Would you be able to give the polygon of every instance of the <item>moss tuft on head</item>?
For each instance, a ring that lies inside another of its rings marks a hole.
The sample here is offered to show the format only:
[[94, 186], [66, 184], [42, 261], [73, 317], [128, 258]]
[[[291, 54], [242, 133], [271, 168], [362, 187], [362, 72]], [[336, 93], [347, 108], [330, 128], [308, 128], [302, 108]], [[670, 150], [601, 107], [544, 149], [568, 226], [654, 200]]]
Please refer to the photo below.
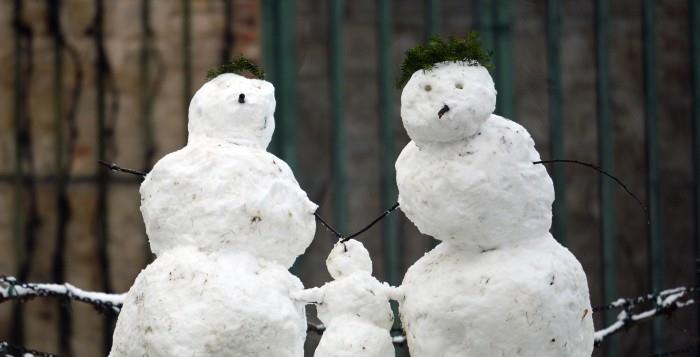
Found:
[[243, 56], [239, 55], [229, 62], [220, 66], [219, 68], [209, 70], [207, 74], [207, 79], [210, 80], [222, 74], [227, 73], [232, 73], [239, 74], [243, 72], [248, 72], [256, 78], [260, 79], [264, 79], [264, 71], [258, 66]]
[[470, 65], [481, 65], [492, 70], [491, 54], [482, 48], [477, 35], [475, 32], [470, 32], [466, 39], [450, 37], [446, 41], [439, 38], [433, 38], [425, 45], [420, 45], [408, 50], [404, 61], [401, 67], [401, 73], [396, 84], [399, 89], [403, 88], [414, 73], [419, 70], [429, 70], [433, 68], [435, 64], [443, 62], [464, 62]]

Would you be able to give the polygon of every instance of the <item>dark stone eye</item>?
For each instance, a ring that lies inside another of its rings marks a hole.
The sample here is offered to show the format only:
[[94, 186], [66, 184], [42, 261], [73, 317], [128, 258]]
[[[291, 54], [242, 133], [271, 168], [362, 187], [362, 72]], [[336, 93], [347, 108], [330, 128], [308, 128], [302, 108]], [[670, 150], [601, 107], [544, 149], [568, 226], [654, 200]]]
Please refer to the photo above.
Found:
[[241, 93], [240, 95], [239, 93], [238, 102], [241, 103], [245, 103], [245, 94]]

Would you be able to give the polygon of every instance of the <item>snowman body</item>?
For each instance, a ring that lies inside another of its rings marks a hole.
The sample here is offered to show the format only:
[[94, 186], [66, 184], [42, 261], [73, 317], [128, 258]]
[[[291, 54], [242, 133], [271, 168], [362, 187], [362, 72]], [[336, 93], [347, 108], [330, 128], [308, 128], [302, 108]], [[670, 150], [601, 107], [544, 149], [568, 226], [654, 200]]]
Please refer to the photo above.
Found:
[[389, 331], [393, 323], [393, 314], [388, 300], [396, 295], [395, 289], [386, 284], [381, 283], [371, 275], [371, 262], [369, 254], [362, 244], [354, 239], [335, 244], [327, 260], [327, 267], [334, 280], [325, 284], [319, 288], [312, 288], [292, 295], [299, 301], [316, 304], [318, 316], [326, 328], [314, 354], [315, 357], [391, 357], [395, 354], [391, 336]]
[[130, 290], [116, 326], [111, 356], [302, 356], [306, 330], [304, 305], [291, 299], [290, 294], [303, 289], [301, 282], [287, 271], [297, 256], [303, 253], [312, 240], [315, 229], [314, 212], [316, 208], [299, 186], [288, 166], [281, 160], [265, 151], [274, 129], [274, 89], [269, 83], [232, 74], [223, 74], [205, 84], [193, 97], [189, 113], [189, 137], [187, 146], [166, 156], [156, 164], [141, 186], [141, 208], [151, 249], [157, 256], [154, 262], [141, 272]]
[[495, 104], [495, 90], [488, 72], [481, 66], [450, 62], [439, 64], [432, 70], [415, 72], [402, 94], [402, 119], [412, 140], [403, 150], [396, 163], [400, 208], [422, 233], [431, 235], [442, 242], [408, 269], [401, 287], [404, 297], [399, 306], [411, 354], [416, 357], [455, 356], [552, 356], [589, 357], [593, 347], [593, 324], [586, 277], [580, 264], [568, 250], [557, 243], [549, 233], [554, 194], [551, 180], [543, 166], [532, 164], [540, 159], [531, 137], [522, 126], [491, 113]]

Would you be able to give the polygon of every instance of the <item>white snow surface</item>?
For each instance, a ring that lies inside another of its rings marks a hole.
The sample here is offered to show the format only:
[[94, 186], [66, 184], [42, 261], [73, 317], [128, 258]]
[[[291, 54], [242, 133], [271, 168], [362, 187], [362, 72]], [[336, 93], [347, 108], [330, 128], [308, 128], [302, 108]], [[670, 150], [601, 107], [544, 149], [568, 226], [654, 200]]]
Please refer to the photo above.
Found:
[[400, 302], [400, 310], [411, 354], [415, 357], [461, 356], [468, 357], [485, 356], [590, 357], [593, 349], [593, 322], [586, 277], [580, 264], [568, 250], [557, 243], [550, 234], [546, 233], [536, 239], [514, 243], [481, 253], [456, 247], [452, 242], [443, 242], [410, 267], [402, 283], [405, 299]]
[[314, 213], [317, 207], [299, 186], [287, 164], [273, 155], [260, 149], [210, 139], [205, 141], [190, 141], [186, 147], [170, 154], [159, 160], [141, 185], [141, 208], [152, 251], [157, 255], [175, 247], [191, 245], [208, 252], [248, 252], [259, 258], [274, 261], [288, 267], [292, 265], [297, 256], [303, 253], [313, 239], [315, 228]]
[[[448, 142], [464, 138], [473, 135], [494, 110], [496, 101], [496, 92], [492, 78], [484, 67], [465, 62], [444, 62], [435, 64], [432, 69], [416, 71], [403, 89], [401, 97], [401, 115], [404, 126], [410, 138], [417, 142]], [[445, 104], [450, 108], [439, 119], [438, 114]]]
[[290, 293], [303, 289], [301, 282], [287, 271], [286, 266], [258, 259], [247, 253], [225, 253], [203, 252], [193, 247], [178, 247], [163, 253], [139, 275], [129, 292], [115, 329], [113, 347], [110, 357], [223, 356], [239, 356], [302, 357], [306, 331], [306, 322], [303, 304], [293, 302], [289, 297]]
[[[401, 286], [400, 313], [412, 357], [462, 356], [466, 357], [499, 356], [590, 357], [593, 349], [593, 322], [586, 276], [580, 264], [568, 250], [557, 243], [549, 233], [554, 192], [552, 182], [543, 165], [533, 165], [540, 157], [528, 132], [520, 125], [491, 113], [495, 103], [493, 83], [485, 68], [454, 63], [442, 65], [435, 70], [416, 72], [402, 93], [401, 112], [405, 127], [412, 140], [402, 151], [396, 163], [400, 208], [422, 233], [431, 235], [442, 242], [408, 269]], [[455, 95], [460, 69], [471, 75], [463, 96]], [[452, 127], [444, 121], [457, 113], [464, 124]], [[436, 114], [443, 102], [450, 108], [441, 119]]]
[[326, 329], [315, 352], [315, 357], [348, 357], [352, 356], [375, 357], [387, 357], [394, 356], [394, 349], [389, 330], [393, 323], [393, 313], [389, 304], [390, 297], [395, 289], [386, 284], [381, 283], [371, 275], [372, 269], [369, 254], [360, 241], [352, 240], [336, 243], [326, 261], [329, 272], [336, 279], [318, 288], [313, 288], [292, 295], [296, 300], [316, 304], [318, 317], [325, 325]]
[[[274, 113], [275, 105], [274, 88], [272, 84], [263, 80], [255, 79], [249, 79], [233, 73], [226, 73], [220, 75], [204, 84], [195, 94], [190, 102], [188, 124], [189, 140], [199, 140], [213, 138], [235, 143], [253, 145], [264, 150], [268, 145], [275, 129]], [[244, 103], [239, 103], [240, 94], [244, 95]]]
[[527, 239], [543, 237], [551, 225], [551, 205], [554, 199], [554, 192], [552, 182], [544, 166], [531, 164], [540, 159], [529, 133], [519, 124], [493, 114], [472, 137], [447, 143], [420, 144], [412, 141], [403, 149], [396, 163], [400, 208], [421, 232], [443, 241], [459, 241], [465, 248], [478, 251], [493, 248]]

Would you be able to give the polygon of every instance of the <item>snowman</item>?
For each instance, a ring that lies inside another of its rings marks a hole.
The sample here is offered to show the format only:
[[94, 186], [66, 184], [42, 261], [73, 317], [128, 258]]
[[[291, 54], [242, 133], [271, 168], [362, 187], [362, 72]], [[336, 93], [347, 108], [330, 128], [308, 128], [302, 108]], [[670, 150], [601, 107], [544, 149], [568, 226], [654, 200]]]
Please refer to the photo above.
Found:
[[[234, 73], [215, 73], [215, 77], [202, 86], [192, 98], [189, 109], [189, 137], [186, 147], [167, 155], [156, 164], [140, 186], [141, 208], [151, 249], [157, 257], [137, 278], [129, 292], [117, 323], [110, 356], [169, 356], [302, 356], [306, 332], [305, 304], [294, 301], [289, 294], [303, 290], [301, 282], [287, 271], [297, 256], [303, 253], [312, 240], [315, 230], [314, 212], [317, 206], [308, 199], [285, 162], [266, 151], [274, 129], [274, 87], [264, 80], [247, 78]], [[234, 69], [243, 67], [234, 62]]]
[[493, 114], [496, 98], [493, 80], [483, 65], [488, 63], [488, 56], [479, 47], [474, 35], [465, 40], [434, 41], [409, 51], [403, 69], [406, 83], [401, 96], [401, 117], [406, 130], [412, 140], [402, 151], [396, 163], [400, 208], [421, 232], [442, 242], [409, 268], [401, 286], [404, 297], [399, 306], [411, 355], [415, 357], [460, 356], [545, 356], [590, 357], [593, 349], [593, 324], [586, 276], [578, 260], [549, 234], [554, 196], [552, 181], [543, 166], [532, 163], [541, 159], [528, 132], [515, 122]]
[[395, 353], [389, 329], [393, 324], [393, 313], [389, 304], [389, 299], [397, 300], [398, 290], [385, 283], [381, 283], [372, 276], [372, 263], [368, 252], [359, 241], [350, 239], [340, 241], [334, 245], [326, 261], [328, 271], [334, 279], [319, 288], [313, 288], [293, 293], [295, 299], [302, 302], [316, 305], [319, 319], [324, 323], [326, 329], [315, 352], [314, 357], [393, 357]]

